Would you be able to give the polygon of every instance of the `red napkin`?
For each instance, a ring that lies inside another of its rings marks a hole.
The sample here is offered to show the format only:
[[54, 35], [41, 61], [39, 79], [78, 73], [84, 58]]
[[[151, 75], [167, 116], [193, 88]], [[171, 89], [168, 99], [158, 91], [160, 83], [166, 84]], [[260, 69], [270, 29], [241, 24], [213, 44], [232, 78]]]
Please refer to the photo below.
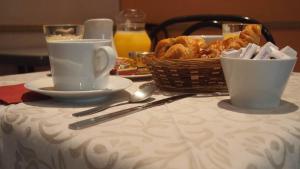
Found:
[[24, 86], [24, 84], [16, 84], [18, 85], [0, 86], [0, 102], [1, 102], [8, 105], [9, 104], [16, 104], [22, 102], [28, 102], [42, 100], [49, 99], [50, 97], [34, 92], [27, 90]]

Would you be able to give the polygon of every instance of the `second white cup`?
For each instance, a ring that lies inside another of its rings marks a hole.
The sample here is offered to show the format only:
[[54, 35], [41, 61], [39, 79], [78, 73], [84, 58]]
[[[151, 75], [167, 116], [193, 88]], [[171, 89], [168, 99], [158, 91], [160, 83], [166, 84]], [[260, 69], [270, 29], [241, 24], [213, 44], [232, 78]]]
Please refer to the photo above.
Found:
[[114, 51], [111, 46], [113, 41], [109, 40], [89, 39], [83, 39], [81, 40], [76, 40], [56, 41], [48, 42], [48, 46], [51, 69], [55, 89], [65, 91], [95, 90], [107, 88], [108, 80], [110, 70], [115, 66], [116, 55]]

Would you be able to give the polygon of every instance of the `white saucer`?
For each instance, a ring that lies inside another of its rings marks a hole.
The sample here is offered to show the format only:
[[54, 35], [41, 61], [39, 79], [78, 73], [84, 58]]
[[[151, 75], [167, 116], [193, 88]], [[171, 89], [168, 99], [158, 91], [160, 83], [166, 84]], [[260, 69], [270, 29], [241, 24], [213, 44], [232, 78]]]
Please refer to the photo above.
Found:
[[53, 86], [53, 82], [51, 77], [43, 78], [33, 81], [26, 83], [25, 83], [24, 87], [32, 91], [52, 97], [57, 99], [70, 100], [81, 100], [100, 99], [103, 97], [125, 89], [132, 85], [132, 81], [128, 79], [117, 76], [110, 76], [108, 85], [106, 89], [97, 90], [81, 91], [61, 91], [55, 90]]

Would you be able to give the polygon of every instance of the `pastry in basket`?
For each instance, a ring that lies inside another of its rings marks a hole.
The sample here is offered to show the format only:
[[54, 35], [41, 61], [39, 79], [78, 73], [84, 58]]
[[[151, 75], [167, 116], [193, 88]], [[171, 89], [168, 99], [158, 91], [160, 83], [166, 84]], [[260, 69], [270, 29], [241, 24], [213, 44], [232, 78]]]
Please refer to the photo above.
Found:
[[260, 25], [254, 24], [250, 24], [245, 27], [243, 31], [240, 33], [239, 37], [229, 38], [225, 40], [218, 40], [208, 44], [202, 39], [196, 39], [186, 36], [180, 36], [175, 38], [171, 38], [160, 40], [155, 49], [155, 54], [157, 58], [162, 59], [185, 59], [208, 58], [219, 58], [223, 50], [239, 49], [248, 45], [246, 44], [252, 43], [259, 44], [261, 35], [261, 29]]
[[198, 54], [200, 48], [204, 48], [206, 45], [205, 41], [202, 39], [194, 39], [187, 36], [180, 36], [176, 38], [170, 38], [161, 40], [157, 45], [155, 51], [155, 53], [158, 58], [165, 59], [190, 59], [194, 57], [194, 56]]
[[249, 24], [251, 25], [247, 25], [243, 31], [241, 32], [239, 37], [242, 41], [250, 43], [254, 43], [258, 45], [260, 44], [261, 30], [261, 26], [257, 24]]

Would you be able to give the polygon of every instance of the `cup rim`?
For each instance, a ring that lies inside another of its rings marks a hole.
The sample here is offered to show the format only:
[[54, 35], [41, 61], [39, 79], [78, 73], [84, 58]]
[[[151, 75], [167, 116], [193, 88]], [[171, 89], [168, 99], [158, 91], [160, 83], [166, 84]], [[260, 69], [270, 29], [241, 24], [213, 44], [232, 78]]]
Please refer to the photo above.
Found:
[[112, 40], [110, 39], [76, 39], [74, 40], [65, 40], [49, 41], [46, 43], [52, 43], [59, 44], [57, 43], [70, 44], [83, 44], [81, 43], [88, 44], [98, 42], [112, 42]]

